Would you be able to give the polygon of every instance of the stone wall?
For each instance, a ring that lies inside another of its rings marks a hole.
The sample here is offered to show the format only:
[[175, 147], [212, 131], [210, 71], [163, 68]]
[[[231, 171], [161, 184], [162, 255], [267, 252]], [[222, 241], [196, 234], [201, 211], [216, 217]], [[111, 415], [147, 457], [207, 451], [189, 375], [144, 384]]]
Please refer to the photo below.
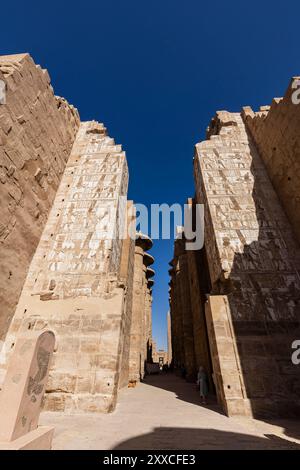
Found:
[[[289, 89], [284, 99], [274, 101], [269, 112], [264, 108], [256, 115], [246, 107], [242, 113], [217, 112], [207, 131], [207, 140], [196, 145], [194, 160], [195, 203], [204, 204], [204, 220], [205, 238], [203, 250], [184, 253], [182, 240], [175, 240], [174, 257], [171, 264], [170, 301], [174, 366], [184, 363], [189, 375], [201, 362], [214, 382], [210, 390], [215, 388], [219, 401], [228, 415], [279, 416], [300, 416], [300, 387], [299, 370], [292, 362], [292, 342], [300, 337], [300, 248], [296, 236], [298, 210], [297, 206], [298, 138], [296, 126], [299, 111], [291, 103]], [[187, 351], [194, 342], [194, 362], [188, 359], [192, 357]], [[182, 259], [185, 254], [188, 260], [186, 272]], [[181, 288], [189, 281], [190, 292]], [[296, 177], [286, 178], [291, 170]], [[287, 187], [288, 182], [292, 189], [288, 197]], [[271, 157], [270, 149], [276, 147]], [[289, 208], [289, 197], [293, 200]]]
[[133, 372], [142, 379], [152, 333], [151, 329], [152, 277], [155, 273], [150, 267], [154, 260], [146, 251], [152, 243], [148, 237], [135, 236], [135, 215], [132, 201], [127, 201], [128, 171], [125, 152], [108, 136], [104, 125], [94, 121], [80, 123], [77, 111], [63, 99], [54, 96], [47, 72], [36, 66], [28, 54], [0, 57], [0, 79], [5, 81], [7, 94], [6, 104], [0, 104], [0, 192], [2, 190], [0, 235], [2, 262], [0, 276], [1, 300], [0, 333], [5, 340], [0, 369], [0, 385], [3, 380], [8, 359], [13, 351], [18, 337], [29, 330], [39, 332], [50, 328], [55, 332], [56, 346], [46, 391], [45, 409], [59, 411], [110, 411], [114, 409], [119, 388], [127, 385], [132, 375], [133, 361], [137, 366]]
[[146, 252], [144, 255], [144, 263], [147, 267], [146, 274], [145, 293], [144, 322], [143, 356], [144, 366], [146, 362], [152, 362], [152, 345], [153, 341], [152, 334], [152, 300], [153, 302], [152, 294], [152, 290], [154, 283], [154, 279], [155, 271], [150, 267], [154, 262], [153, 256]]
[[[209, 284], [206, 274], [206, 266], [204, 260], [203, 250], [198, 251], [186, 250], [185, 245], [186, 242], [182, 228], [181, 230], [182, 238], [178, 238], [174, 244], [174, 255], [169, 272], [171, 276], [169, 297], [170, 303], [172, 348], [173, 364], [178, 371], [182, 371], [182, 365], [185, 368], [188, 380], [195, 381], [200, 366], [204, 367], [207, 372], [209, 383], [212, 391], [213, 388], [212, 377], [212, 370], [210, 359], [205, 316], [205, 309], [206, 293], [210, 291]], [[194, 202], [191, 198], [186, 202], [194, 208]]]
[[172, 350], [174, 367], [179, 368], [184, 364], [185, 360], [184, 342], [183, 329], [183, 323], [184, 305], [182, 301], [180, 293], [179, 280], [177, 273], [178, 273], [178, 265], [176, 261], [176, 239], [174, 245], [174, 257], [170, 263], [171, 268], [169, 269], [170, 279], [169, 286], [170, 284], [169, 296], [171, 323]]
[[296, 235], [299, 243], [300, 241], [300, 135], [299, 129], [300, 125], [300, 104], [294, 104], [292, 100], [292, 94], [294, 90], [292, 87], [293, 81], [300, 77], [294, 77], [291, 81], [289, 86], [283, 98], [274, 98], [270, 106], [262, 106], [259, 111], [254, 113], [250, 107], [243, 108], [243, 115], [247, 128], [250, 132], [268, 172], [268, 174]]
[[81, 124], [49, 217], [31, 264], [15, 315], [6, 339], [7, 351], [13, 349], [17, 335], [26, 329], [37, 330], [49, 328], [55, 332], [57, 344], [46, 393], [46, 409], [55, 410], [111, 411], [115, 407], [120, 380], [120, 371], [124, 346], [124, 325], [127, 325], [125, 302], [126, 285], [119, 275], [121, 261], [122, 239], [117, 235], [124, 232], [128, 175], [126, 157], [120, 145], [116, 145], [107, 134], [103, 125], [94, 121]]
[[208, 131], [208, 140], [196, 145], [195, 166], [196, 201], [205, 205], [205, 245], [212, 288], [211, 295], [227, 296], [226, 319], [223, 313], [215, 325], [215, 340], [219, 345], [218, 358], [219, 364], [214, 363], [214, 369], [222, 369], [222, 382], [216, 384], [219, 397], [230, 395], [230, 402], [225, 398], [228, 413], [251, 413], [255, 415], [292, 415], [300, 412], [299, 391], [299, 373], [291, 361], [291, 343], [299, 335], [300, 315], [300, 283], [299, 279], [300, 251], [292, 230], [257, 149], [246, 129], [240, 114], [236, 113], [219, 112], [212, 121]]
[[130, 336], [132, 325], [133, 292], [134, 266], [135, 238], [135, 215], [134, 206], [132, 201], [128, 201], [127, 206], [127, 230], [126, 237], [123, 241], [122, 253], [120, 267], [120, 281], [123, 282], [126, 287], [124, 318], [121, 330], [121, 336], [123, 337], [122, 360], [120, 371], [120, 375], [119, 386], [120, 388], [128, 385], [129, 377], [129, 366], [130, 344]]
[[195, 366], [195, 354], [193, 326], [193, 319], [188, 270], [189, 272], [188, 260], [187, 253], [185, 249], [185, 239], [184, 238], [178, 238], [175, 242], [173, 263], [175, 276], [174, 277], [174, 283], [176, 286], [177, 314], [179, 317], [179, 323], [177, 329], [179, 335], [182, 335], [181, 355], [181, 362], [176, 365], [180, 367], [185, 366], [187, 377], [190, 380], [194, 380], [196, 371]]
[[173, 361], [172, 350], [172, 338], [171, 323], [171, 319], [170, 310], [167, 315], [167, 346], [168, 358], [168, 362], [169, 366], [171, 365]]
[[145, 371], [145, 362], [147, 361], [148, 351], [150, 344], [151, 314], [151, 294], [149, 284], [149, 279], [154, 275], [154, 271], [149, 268], [150, 264], [153, 264], [154, 258], [146, 252], [152, 247], [152, 240], [144, 234], [138, 232], [136, 236], [135, 246], [134, 263], [133, 291], [132, 308], [132, 325], [130, 335], [129, 373], [129, 381], [134, 382], [138, 382], [144, 377]]
[[36, 249], [63, 174], [79, 125], [79, 117], [76, 109], [69, 105], [64, 99], [54, 96], [47, 71], [36, 65], [28, 54], [0, 56], [0, 79], [6, 83], [6, 104], [0, 105], [0, 209], [1, 213], [0, 232], [1, 257], [0, 264], [0, 340], [4, 339], [19, 298], [31, 260]]

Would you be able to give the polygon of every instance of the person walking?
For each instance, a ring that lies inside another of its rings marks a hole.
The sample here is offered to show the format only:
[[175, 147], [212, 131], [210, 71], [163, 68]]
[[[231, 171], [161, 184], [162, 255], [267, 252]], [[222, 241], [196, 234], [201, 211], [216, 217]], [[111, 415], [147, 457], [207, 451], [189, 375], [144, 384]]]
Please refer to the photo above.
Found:
[[197, 377], [197, 383], [199, 387], [201, 403], [205, 405], [206, 403], [206, 399], [208, 394], [208, 390], [207, 375], [205, 371], [203, 366], [200, 366], [199, 369]]

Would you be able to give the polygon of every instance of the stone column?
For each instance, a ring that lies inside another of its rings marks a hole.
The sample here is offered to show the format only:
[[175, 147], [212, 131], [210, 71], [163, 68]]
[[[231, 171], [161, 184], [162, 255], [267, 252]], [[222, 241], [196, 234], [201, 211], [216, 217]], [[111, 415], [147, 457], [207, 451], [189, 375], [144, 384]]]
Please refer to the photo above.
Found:
[[152, 288], [154, 284], [154, 280], [149, 278], [147, 286], [148, 286], [148, 338], [149, 338], [147, 342], [147, 362], [152, 362], [152, 345], [153, 341], [152, 336], [152, 300], [153, 302], [152, 293]]
[[141, 311], [140, 312], [141, 330], [139, 348], [140, 354], [140, 379], [143, 379], [145, 374], [145, 361], [146, 357], [145, 352], [146, 345], [145, 347], [146, 316], [146, 306], [147, 284], [147, 268], [144, 261], [144, 255], [143, 258], [143, 267], [142, 284], [142, 288]]
[[170, 306], [172, 329], [172, 343], [174, 355], [174, 367], [180, 367], [184, 360], [183, 346], [182, 327], [181, 311], [180, 302], [180, 298], [177, 298], [178, 288], [176, 273], [176, 269], [177, 261], [175, 257], [169, 264], [173, 267], [169, 271], [171, 278], [169, 285], [170, 285]]
[[132, 318], [133, 286], [135, 241], [135, 213], [133, 203], [133, 201], [127, 201], [127, 228], [126, 236], [123, 241], [121, 258], [119, 275], [121, 283], [123, 282], [126, 289], [125, 304], [124, 313], [122, 317], [121, 335], [120, 339], [122, 343], [121, 345], [122, 353], [119, 366], [120, 371], [119, 388], [121, 388], [128, 385], [129, 371], [130, 338]]
[[178, 367], [181, 367], [185, 362], [185, 346], [183, 330], [183, 311], [184, 307], [182, 295], [181, 290], [181, 283], [182, 279], [181, 272], [181, 265], [179, 262], [179, 258], [175, 256], [174, 261], [175, 287], [174, 291], [176, 307], [177, 325], [178, 343]]
[[224, 295], [210, 295], [205, 306], [206, 316], [210, 340], [211, 350], [214, 367], [214, 378], [218, 400], [225, 412], [228, 416], [237, 415], [252, 415], [251, 402], [247, 396], [242, 373], [241, 365], [235, 338], [228, 297]]
[[186, 371], [186, 378], [189, 380], [194, 380], [196, 371], [195, 364], [194, 346], [193, 327], [193, 320], [191, 308], [190, 294], [189, 287], [188, 270], [187, 257], [186, 252], [182, 252], [179, 256], [179, 262], [178, 260], [179, 268], [178, 275], [180, 295], [181, 300], [182, 318], [183, 335], [184, 349], [184, 363]]
[[[192, 319], [194, 347], [195, 368], [197, 372], [200, 366], [205, 367], [209, 382], [209, 389], [213, 391], [212, 371], [212, 367], [209, 350], [208, 336], [205, 315], [205, 303], [207, 298], [207, 294], [211, 291], [210, 279], [206, 260], [205, 247], [200, 250], [187, 250], [186, 253], [190, 300]], [[195, 200], [190, 197], [187, 201], [193, 211], [193, 216], [195, 221]]]
[[[6, 351], [12, 351], [18, 335], [29, 329], [39, 331], [46, 328], [53, 330], [57, 339], [57, 347], [51, 368], [45, 401], [46, 409], [56, 411], [112, 411], [116, 403], [119, 381], [120, 361], [125, 330], [124, 317], [126, 284], [119, 277], [123, 241], [118, 235], [124, 229], [126, 207], [123, 200], [127, 190], [128, 172], [125, 153], [107, 134], [102, 123], [86, 122], [81, 124], [41, 239], [31, 264], [18, 306], [6, 338]], [[1, 363], [0, 369], [5, 369]]]
[[[146, 275], [146, 286], [145, 309], [145, 323], [144, 342], [145, 360], [148, 361], [148, 357], [150, 357], [150, 345], [152, 341], [152, 291], [151, 287], [153, 286], [154, 282], [151, 278], [155, 275], [154, 270], [148, 267], [147, 266]], [[154, 259], [151, 255], [147, 254], [144, 258], [144, 262], [147, 262], [148, 265], [154, 263]], [[152, 353], [151, 356], [152, 358]]]
[[172, 351], [171, 334], [171, 321], [170, 312], [168, 312], [167, 317], [167, 336], [168, 354], [168, 363], [169, 367], [172, 361]]
[[138, 232], [136, 239], [134, 261], [133, 295], [132, 310], [132, 319], [130, 341], [129, 370], [129, 381], [140, 381], [144, 374], [144, 366], [145, 354], [142, 346], [144, 342], [145, 306], [146, 273], [146, 267], [144, 263], [144, 252], [152, 247], [152, 242], [150, 238]]
[[169, 272], [171, 276], [171, 281], [170, 285], [171, 289], [170, 295], [171, 297], [170, 304], [173, 329], [173, 334], [172, 338], [174, 347], [174, 359], [177, 367], [185, 366], [187, 380], [194, 380], [196, 372], [195, 360], [193, 326], [193, 319], [191, 307], [190, 291], [188, 271], [187, 253], [185, 249], [185, 242], [184, 238], [176, 238], [174, 245], [174, 258], [171, 263], [172, 268]]

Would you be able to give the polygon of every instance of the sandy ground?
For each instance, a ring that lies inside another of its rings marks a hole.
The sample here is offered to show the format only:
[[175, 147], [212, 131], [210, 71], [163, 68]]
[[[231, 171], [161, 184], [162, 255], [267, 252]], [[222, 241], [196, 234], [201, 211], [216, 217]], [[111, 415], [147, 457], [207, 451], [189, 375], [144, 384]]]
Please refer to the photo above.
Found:
[[292, 420], [279, 420], [271, 423], [245, 418], [227, 418], [211, 398], [206, 406], [201, 406], [198, 393], [194, 385], [186, 382], [173, 374], [166, 374], [157, 376], [152, 376], [135, 388], [121, 390], [118, 404], [115, 411], [109, 414], [86, 414], [68, 415], [61, 413], [55, 413], [45, 412], [41, 414], [40, 424], [55, 426], [53, 449], [176, 449], [300, 449], [300, 423]]

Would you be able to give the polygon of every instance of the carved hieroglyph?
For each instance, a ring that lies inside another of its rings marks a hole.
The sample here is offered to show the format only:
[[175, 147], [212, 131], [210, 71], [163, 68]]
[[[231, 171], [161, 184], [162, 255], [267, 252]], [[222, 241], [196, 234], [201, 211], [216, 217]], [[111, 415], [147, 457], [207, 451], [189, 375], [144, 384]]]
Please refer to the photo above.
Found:
[[[207, 132], [207, 140], [196, 145], [194, 161], [195, 193], [195, 202], [204, 205], [205, 225], [205, 244], [198, 257], [188, 254], [188, 272], [191, 303], [193, 312], [191, 329], [184, 328], [189, 311], [184, 292], [180, 287], [186, 280], [187, 276], [176, 255], [176, 245], [171, 271], [170, 298], [174, 360], [176, 364], [183, 361], [188, 370], [188, 353], [194, 340], [195, 357], [203, 361], [203, 351], [210, 352], [205, 367], [207, 372], [213, 373], [213, 380], [219, 400], [227, 414], [251, 414], [255, 416], [289, 416], [300, 415], [300, 388], [299, 371], [291, 360], [291, 345], [300, 335], [300, 248], [286, 214], [284, 205], [288, 202], [285, 191], [278, 191], [279, 175], [284, 176], [280, 169], [288, 167], [287, 161], [282, 162], [286, 151], [277, 152], [273, 159], [270, 150], [274, 142], [283, 142], [292, 135], [298, 139], [293, 118], [299, 114], [289, 103], [281, 105], [276, 102], [268, 113], [263, 111], [253, 118], [249, 110], [242, 113], [218, 112], [211, 122]], [[283, 137], [283, 124], [293, 120], [290, 132]], [[297, 153], [293, 156], [294, 168], [297, 175]], [[291, 178], [291, 184], [295, 191], [298, 183]], [[299, 216], [296, 212], [291, 220], [294, 224]], [[201, 341], [205, 347], [197, 348], [197, 341]], [[197, 324], [196, 314], [201, 316], [201, 322]], [[190, 361], [190, 367], [196, 372], [195, 365]], [[270, 170], [270, 162], [276, 164]], [[195, 271], [195, 260], [199, 265]]]
[[37, 246], [51, 208], [79, 127], [79, 116], [77, 110], [63, 99], [54, 95], [47, 70], [35, 64], [28, 53], [0, 57], [0, 79], [5, 83], [6, 91], [5, 104], [0, 104], [0, 245], [1, 249], [0, 266], [0, 340], [4, 339], [21, 293], [29, 266]]
[[126, 157], [120, 146], [114, 144], [114, 140], [107, 136], [103, 125], [90, 122], [81, 124], [76, 140], [43, 235], [30, 267], [24, 290], [33, 294], [46, 294], [54, 298], [76, 297], [80, 295], [93, 296], [103, 295], [109, 273], [115, 274], [119, 268], [122, 241], [118, 235], [124, 229], [128, 175]]
[[37, 334], [30, 332], [19, 337], [9, 361], [6, 375], [3, 387], [0, 394], [0, 445], [4, 442], [12, 442], [28, 434], [30, 440], [30, 432], [37, 430], [40, 411], [47, 381], [51, 357], [54, 349], [55, 339], [53, 332], [49, 331], [44, 331], [43, 333]]
[[[205, 205], [205, 248], [212, 287], [211, 294], [218, 295], [226, 294], [226, 303], [227, 318], [218, 321], [213, 327], [215, 334], [213, 348], [218, 351], [214, 359], [220, 362], [222, 373], [217, 384], [221, 395], [225, 396], [231, 413], [249, 412], [249, 404], [252, 414], [277, 414], [285, 415], [299, 413], [299, 374], [291, 362], [291, 345], [300, 325], [300, 281], [299, 277], [300, 259], [300, 250], [289, 222], [269, 177], [268, 172], [240, 113], [217, 112], [208, 130], [208, 140], [197, 144], [195, 156], [196, 201]], [[235, 346], [232, 350], [231, 344], [233, 337]]]
[[[0, 289], [6, 294], [1, 296], [0, 337], [6, 335], [4, 349], [9, 357], [14, 351], [17, 339], [26, 332], [39, 332], [49, 328], [55, 332], [57, 343], [45, 396], [45, 407], [49, 410], [111, 411], [115, 406], [118, 388], [128, 383], [132, 329], [136, 329], [131, 315], [135, 304], [133, 288], [134, 260], [134, 239], [123, 239], [127, 209], [128, 170], [125, 153], [107, 134], [105, 126], [95, 121], [80, 123], [77, 111], [62, 98], [54, 96], [47, 71], [36, 66], [28, 54], [0, 57], [0, 79], [4, 79], [7, 89], [7, 105], [1, 105], [0, 122], [0, 190], [3, 194], [0, 229], [0, 242], [3, 248], [2, 267], [0, 271]], [[147, 352], [146, 343], [150, 342], [151, 314], [150, 283], [144, 265], [141, 271], [142, 292], [139, 301], [138, 325], [140, 338], [136, 352], [141, 359], [142, 368]], [[6, 363], [0, 363], [0, 386], [6, 370]], [[38, 386], [33, 380], [30, 390], [37, 390]], [[149, 292], [145, 289], [148, 280]], [[13, 318], [6, 334], [12, 314]]]
[[126, 157], [120, 145], [116, 145], [113, 139], [107, 136], [105, 126], [96, 122], [89, 122], [81, 124], [49, 217], [29, 270], [16, 312], [6, 339], [8, 351], [18, 335], [25, 329], [36, 330], [49, 327], [55, 331], [58, 345], [50, 375], [46, 404], [47, 409], [83, 409], [89, 411], [109, 411], [115, 406], [118, 387], [124, 336], [130, 333], [122, 331], [126, 286], [119, 283], [119, 274], [122, 240], [119, 236], [124, 231], [128, 178]]

